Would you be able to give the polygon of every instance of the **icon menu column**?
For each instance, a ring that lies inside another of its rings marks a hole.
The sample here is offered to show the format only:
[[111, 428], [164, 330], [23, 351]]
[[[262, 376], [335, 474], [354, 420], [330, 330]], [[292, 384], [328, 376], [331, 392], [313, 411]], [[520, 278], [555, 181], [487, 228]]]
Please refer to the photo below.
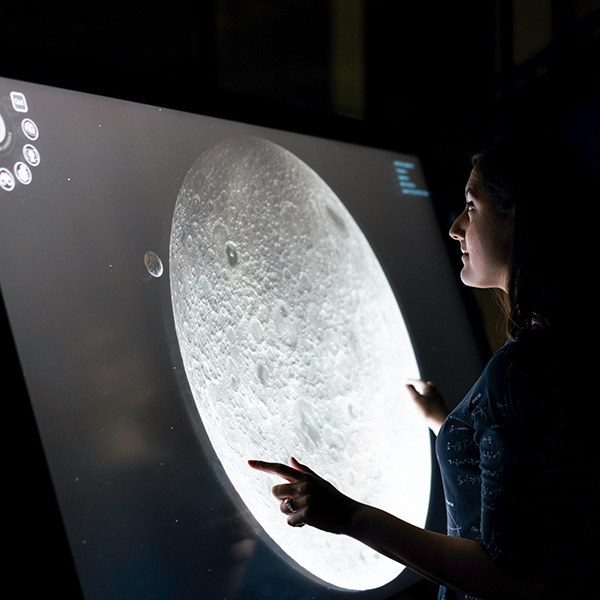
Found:
[[33, 144], [38, 140], [40, 133], [38, 126], [29, 113], [29, 105], [25, 94], [19, 91], [13, 90], [6, 96], [0, 97], [0, 192], [11, 192], [21, 185], [30, 185], [34, 178], [34, 169], [41, 163], [41, 158], [38, 148]]

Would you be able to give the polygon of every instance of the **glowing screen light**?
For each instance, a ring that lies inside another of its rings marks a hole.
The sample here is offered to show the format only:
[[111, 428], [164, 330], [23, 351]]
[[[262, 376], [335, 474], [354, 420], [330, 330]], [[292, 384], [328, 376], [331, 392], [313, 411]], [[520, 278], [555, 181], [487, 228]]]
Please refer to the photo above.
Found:
[[382, 586], [395, 578], [404, 567], [345, 536], [332, 535], [309, 527], [289, 528], [271, 492], [274, 479], [247, 467], [248, 458], [285, 462], [295, 455], [349, 496], [383, 509], [419, 526], [425, 525], [430, 491], [431, 461], [429, 431], [404, 391], [404, 379], [420, 376], [407, 329], [390, 286], [368, 242], [338, 197], [312, 169], [289, 151], [264, 139], [245, 137], [226, 140], [204, 152], [187, 173], [175, 204], [170, 241], [170, 284], [175, 326], [183, 362], [195, 403], [211, 443], [237, 493], [270, 538], [300, 567], [325, 583], [345, 589], [363, 590]]

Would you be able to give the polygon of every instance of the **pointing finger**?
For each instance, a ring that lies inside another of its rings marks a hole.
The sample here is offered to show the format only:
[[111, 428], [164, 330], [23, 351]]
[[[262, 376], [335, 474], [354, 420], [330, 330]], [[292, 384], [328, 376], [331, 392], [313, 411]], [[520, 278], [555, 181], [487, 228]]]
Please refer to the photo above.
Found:
[[297, 469], [280, 463], [276, 463], [253, 460], [248, 461], [249, 466], [257, 470], [277, 475], [286, 479], [291, 482], [298, 481], [301, 477], [302, 473]]

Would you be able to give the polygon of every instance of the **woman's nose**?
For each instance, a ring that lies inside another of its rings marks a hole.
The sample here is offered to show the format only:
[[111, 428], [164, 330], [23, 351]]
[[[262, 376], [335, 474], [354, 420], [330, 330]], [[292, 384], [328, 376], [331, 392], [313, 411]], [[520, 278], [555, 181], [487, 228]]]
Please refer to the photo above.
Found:
[[464, 238], [464, 228], [462, 224], [462, 219], [464, 215], [464, 211], [454, 222], [451, 227], [449, 231], [449, 236], [458, 241], [462, 241]]

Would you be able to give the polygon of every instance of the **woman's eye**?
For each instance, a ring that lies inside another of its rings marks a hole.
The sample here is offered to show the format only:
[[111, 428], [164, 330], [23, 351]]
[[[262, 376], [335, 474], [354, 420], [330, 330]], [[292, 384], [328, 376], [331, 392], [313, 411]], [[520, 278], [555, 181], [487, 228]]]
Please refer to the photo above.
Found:
[[466, 204], [466, 208], [467, 212], [471, 212], [475, 207], [473, 202], [471, 201], [467, 201]]

